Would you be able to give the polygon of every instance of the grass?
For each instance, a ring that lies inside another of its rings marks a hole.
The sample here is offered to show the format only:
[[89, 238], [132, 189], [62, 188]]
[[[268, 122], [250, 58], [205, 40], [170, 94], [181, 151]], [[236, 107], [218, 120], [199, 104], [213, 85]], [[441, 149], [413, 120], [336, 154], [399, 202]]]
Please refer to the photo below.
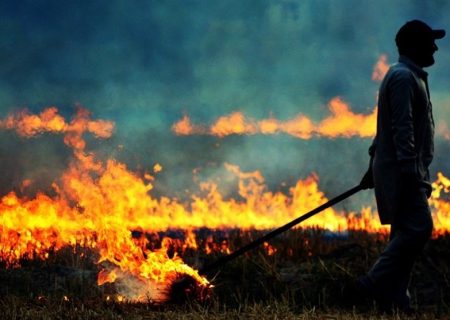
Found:
[[[248, 319], [262, 320], [269, 319], [302, 319], [306, 320], [347, 319], [436, 319], [436, 315], [432, 313], [424, 313], [416, 317], [409, 317], [400, 313], [395, 313], [391, 315], [382, 315], [373, 310], [364, 312], [353, 310], [306, 308], [299, 310], [293, 310], [292, 305], [286, 301], [274, 301], [262, 303], [243, 303], [236, 307], [230, 307], [215, 301], [207, 306], [192, 303], [181, 306], [168, 305], [159, 307], [144, 304], [128, 303], [114, 303], [74, 302], [59, 300], [47, 300], [34, 303], [30, 301], [11, 296], [0, 300], [0, 307], [2, 311], [2, 319], [43, 319], [109, 319], [113, 320], [120, 319], [140, 320], [149, 319], [185, 320], [190, 319], [209, 319], [213, 320]], [[440, 320], [446, 317], [439, 317]]]
[[[96, 286], [96, 275], [98, 267], [95, 263], [95, 253], [83, 248], [68, 248], [51, 254], [47, 261], [23, 261], [20, 268], [0, 268], [0, 301], [1, 319], [259, 319], [408, 319], [402, 314], [380, 315], [372, 303], [356, 307], [346, 305], [341, 293], [343, 286], [354, 278], [367, 272], [387, 242], [385, 236], [353, 231], [345, 235], [333, 235], [321, 230], [291, 230], [270, 242], [276, 253], [269, 255], [268, 249], [262, 246], [224, 265], [220, 269], [211, 271], [208, 275], [215, 285], [213, 295], [208, 303], [202, 304], [192, 301], [182, 305], [161, 305], [107, 301], [105, 297], [115, 293], [114, 286]], [[444, 235], [430, 241], [415, 267], [410, 287], [413, 304], [421, 310], [420, 319], [444, 319], [449, 312], [450, 292], [449, 287], [450, 235]], [[232, 230], [226, 233], [209, 230], [198, 230], [197, 235], [200, 250], [183, 250], [175, 246], [171, 251], [180, 253], [187, 263], [194, 266], [214, 261], [224, 253], [217, 251], [206, 255], [204, 248], [208, 244], [205, 239], [213, 237], [215, 243], [222, 243], [225, 239], [232, 250], [262, 235], [263, 232]]]

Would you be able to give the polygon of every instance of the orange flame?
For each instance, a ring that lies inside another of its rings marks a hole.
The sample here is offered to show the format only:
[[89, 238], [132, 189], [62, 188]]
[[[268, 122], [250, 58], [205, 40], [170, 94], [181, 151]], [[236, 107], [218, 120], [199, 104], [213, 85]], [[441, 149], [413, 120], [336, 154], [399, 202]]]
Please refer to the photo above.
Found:
[[430, 202], [434, 210], [433, 221], [434, 219], [434, 230], [435, 234], [444, 234], [450, 230], [450, 179], [446, 177], [441, 173], [438, 173], [437, 179], [433, 184], [433, 190]]
[[321, 122], [318, 126], [316, 130], [320, 136], [330, 137], [330, 138], [339, 136], [346, 137], [356, 136], [363, 137], [371, 137], [375, 135], [377, 111], [376, 107], [373, 112], [368, 115], [354, 114], [346, 103], [339, 98], [335, 98], [331, 100], [329, 105], [332, 116], [329, 117]]
[[230, 131], [234, 134], [253, 134], [257, 132], [257, 126], [246, 120], [244, 115], [240, 112], [234, 112], [228, 116], [224, 116], [219, 118], [210, 128], [210, 134], [222, 137], [228, 135]]
[[80, 136], [86, 132], [93, 133], [96, 137], [103, 138], [109, 138], [112, 134], [115, 125], [110, 121], [100, 120], [91, 120], [89, 111], [81, 107], [77, 108], [76, 115], [70, 123], [67, 123], [63, 117], [59, 115], [56, 107], [48, 107], [38, 115], [31, 114], [26, 110], [8, 116], [3, 120], [0, 119], [0, 129], [15, 130], [20, 136], [29, 137], [48, 132], [57, 133], [66, 133], [65, 142], [69, 145], [74, 148], [81, 146], [85, 146], [84, 141]]
[[211, 135], [219, 137], [224, 137], [230, 135], [239, 135], [270, 134], [285, 133], [301, 139], [309, 139], [312, 137], [325, 137], [329, 138], [344, 137], [371, 137], [375, 135], [377, 109], [375, 108], [371, 114], [357, 114], [351, 111], [350, 106], [339, 97], [335, 97], [328, 104], [331, 115], [320, 122], [316, 123], [304, 115], [300, 115], [293, 119], [286, 121], [280, 121], [272, 117], [258, 121], [247, 117], [241, 112], [234, 112], [227, 116], [223, 116], [217, 119], [211, 126], [207, 127], [200, 125], [194, 125], [187, 115], [173, 125], [171, 130], [178, 135]]
[[[48, 108], [38, 115], [31, 115], [26, 111], [8, 117], [0, 122], [3, 129], [15, 130], [19, 135], [30, 137], [43, 132], [51, 132], [64, 133], [64, 143], [73, 148], [75, 159], [61, 178], [61, 183], [54, 183], [55, 197], [50, 197], [39, 192], [34, 199], [20, 199], [13, 191], [1, 198], [0, 207], [1, 234], [0, 239], [0, 258], [9, 265], [16, 265], [21, 258], [47, 258], [49, 250], [57, 250], [68, 245], [79, 245], [96, 249], [99, 254], [98, 263], [107, 262], [108, 266], [99, 274], [98, 283], [121, 281], [127, 297], [133, 300], [141, 300], [151, 298], [155, 300], [165, 300], [165, 289], [179, 275], [190, 275], [203, 285], [207, 285], [208, 281], [187, 265], [177, 256], [169, 258], [165, 247], [155, 251], [145, 250], [131, 237], [131, 230], [140, 229], [140, 222], [150, 216], [150, 221], [144, 224], [146, 230], [158, 230], [158, 218], [151, 220], [151, 214], [157, 209], [158, 201], [149, 197], [147, 193], [152, 186], [127, 170], [124, 164], [110, 160], [105, 163], [94, 159], [93, 155], [84, 153], [85, 143], [82, 137], [85, 132], [90, 132], [101, 139], [111, 136], [113, 126], [112, 122], [101, 120], [91, 120], [88, 111], [80, 108], [70, 123], [66, 123], [62, 117], [57, 114], [56, 108]], [[155, 170], [160, 170], [161, 166], [156, 166]]]
[[186, 115], [183, 118], [173, 125], [172, 128], [173, 131], [180, 135], [188, 135], [195, 134], [198, 132], [204, 131], [200, 128], [194, 126], [191, 122], [190, 118]]
[[[324, 137], [328, 138], [345, 137], [370, 137], [375, 136], [377, 107], [369, 114], [359, 114], [353, 113], [348, 105], [339, 97], [334, 97], [329, 103], [329, 108], [331, 115], [320, 122], [316, 123], [306, 116], [300, 115], [291, 120], [281, 121], [271, 117], [267, 119], [257, 120], [246, 117], [243, 113], [239, 111], [220, 117], [209, 126], [193, 124], [188, 115], [184, 115], [182, 119], [172, 125], [172, 131], [177, 135], [183, 136], [194, 135], [210, 135], [220, 137], [224, 137], [230, 135], [247, 135], [262, 134], [266, 135], [282, 133], [291, 135], [301, 139], [309, 139], [313, 137]], [[386, 54], [381, 54], [374, 67], [372, 75], [372, 80], [377, 81], [381, 81], [389, 68]]]
[[271, 256], [274, 255], [277, 251], [278, 250], [267, 242], [265, 242], [264, 241], [263, 246], [266, 251], [268, 256]]

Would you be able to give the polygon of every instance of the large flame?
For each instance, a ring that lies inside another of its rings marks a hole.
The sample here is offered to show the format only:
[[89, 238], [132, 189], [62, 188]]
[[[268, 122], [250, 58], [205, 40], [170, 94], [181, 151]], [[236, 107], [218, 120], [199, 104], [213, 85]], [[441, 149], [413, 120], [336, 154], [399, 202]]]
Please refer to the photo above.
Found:
[[82, 137], [85, 132], [90, 132], [100, 138], [107, 138], [112, 134], [113, 123], [101, 120], [91, 120], [89, 112], [81, 107], [69, 124], [57, 113], [57, 109], [53, 107], [45, 110], [37, 116], [24, 111], [0, 121], [0, 128], [14, 130], [21, 136], [30, 137], [43, 132], [64, 133], [64, 142], [73, 149], [75, 158], [59, 182], [53, 184], [56, 195], [52, 197], [39, 192], [34, 199], [21, 199], [13, 191], [1, 198], [0, 207], [1, 236], [0, 247], [0, 258], [9, 265], [15, 265], [23, 258], [47, 258], [49, 250], [56, 250], [69, 245], [77, 245], [89, 247], [98, 251], [99, 257], [98, 263], [108, 262], [107, 267], [99, 273], [98, 283], [121, 281], [127, 297], [133, 300], [165, 300], [168, 287], [179, 275], [190, 275], [202, 285], [207, 285], [208, 281], [187, 265], [177, 256], [170, 258], [164, 245], [160, 250], [152, 251], [142, 247], [132, 237], [131, 231], [141, 229], [141, 220], [150, 219], [145, 225], [146, 230], [159, 230], [159, 218], [153, 212], [164, 206], [164, 201], [158, 202], [147, 195], [152, 186], [126, 169], [125, 165], [110, 159], [105, 163], [95, 159], [94, 154], [87, 154], [84, 150], [86, 144]]
[[[222, 138], [231, 135], [252, 135], [261, 134], [265, 135], [280, 134], [287, 134], [302, 139], [309, 139], [315, 137], [322, 138], [353, 137], [359, 137], [366, 138], [375, 136], [376, 127], [377, 107], [367, 114], [354, 113], [346, 102], [340, 97], [335, 97], [328, 102], [330, 115], [321, 121], [317, 123], [307, 116], [301, 114], [291, 119], [283, 121], [279, 120], [272, 116], [266, 119], [257, 120], [246, 116], [240, 111], [235, 111], [228, 115], [221, 116], [210, 125], [200, 124], [194, 124], [189, 116], [185, 115], [178, 121], [172, 125], [172, 132], [179, 136], [202, 135], [210, 135]], [[382, 80], [389, 69], [388, 58], [386, 54], [381, 54], [373, 68], [371, 79], [377, 82], [383, 81]], [[436, 131], [437, 135], [446, 140], [450, 140], [450, 131], [446, 122], [441, 120], [437, 122]]]
[[[281, 133], [288, 134], [301, 139], [309, 139], [313, 137], [323, 137], [327, 138], [346, 137], [370, 137], [374, 136], [376, 128], [376, 120], [377, 108], [374, 108], [372, 112], [368, 114], [359, 114], [352, 112], [348, 104], [339, 97], [332, 98], [328, 105], [331, 115], [318, 123], [316, 123], [310, 118], [304, 115], [299, 115], [292, 119], [286, 121], [282, 121], [272, 117], [266, 119], [258, 120], [247, 117], [239, 111], [220, 117], [210, 125], [203, 125], [193, 124], [188, 115], [184, 115], [182, 119], [172, 125], [172, 131], [177, 135], [185, 136], [192, 135], [211, 135], [219, 137], [224, 137], [230, 135], [278, 134]], [[381, 54], [373, 69], [372, 76], [372, 80], [377, 82], [381, 81], [389, 69], [387, 54]]]
[[241, 112], [237, 111], [225, 116], [219, 117], [214, 123], [209, 126], [193, 124], [188, 115], [186, 115], [172, 126], [172, 131], [178, 135], [211, 135], [219, 137], [224, 137], [230, 135], [276, 134], [281, 133], [288, 134], [301, 139], [309, 139], [313, 137], [323, 137], [327, 138], [346, 137], [374, 137], [376, 126], [377, 108], [374, 108], [372, 112], [368, 114], [358, 114], [353, 112], [350, 108], [348, 104], [339, 97], [335, 97], [328, 104], [330, 115], [321, 121], [317, 123], [305, 115], [299, 115], [292, 119], [285, 121], [280, 121], [273, 117], [257, 121], [246, 116]]

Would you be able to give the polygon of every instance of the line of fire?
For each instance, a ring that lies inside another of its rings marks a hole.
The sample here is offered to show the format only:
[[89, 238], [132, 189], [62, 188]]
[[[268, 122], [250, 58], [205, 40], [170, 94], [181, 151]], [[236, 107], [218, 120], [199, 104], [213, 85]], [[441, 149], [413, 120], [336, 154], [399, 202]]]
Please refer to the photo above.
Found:
[[[301, 114], [292, 119], [284, 121], [279, 120], [274, 117], [270, 117], [266, 119], [256, 120], [245, 116], [244, 112], [238, 111], [232, 112], [231, 114], [222, 116], [209, 125], [193, 123], [190, 117], [186, 114], [178, 121], [172, 125], [172, 132], [177, 135], [181, 136], [208, 135], [223, 138], [232, 135], [254, 135], [259, 134], [263, 135], [286, 134], [300, 139], [323, 138], [347, 138], [354, 137], [369, 138], [375, 135], [377, 112], [376, 106], [370, 114], [362, 114], [354, 113], [348, 103], [338, 96], [330, 100], [328, 104], [330, 115], [326, 118], [318, 122], [314, 122], [311, 118], [305, 115]], [[379, 83], [383, 78], [389, 67], [386, 54], [382, 54], [375, 65], [372, 74], [372, 80]], [[437, 135], [447, 140], [450, 140], [450, 132], [446, 123], [440, 122], [437, 129]]]
[[[198, 271], [205, 259], [214, 260], [217, 256], [230, 254], [240, 243], [231, 245], [226, 236], [233, 232], [241, 234], [274, 229], [329, 200], [319, 186], [319, 176], [313, 174], [289, 187], [289, 193], [270, 191], [262, 174], [258, 171], [244, 172], [236, 165], [226, 163], [225, 168], [239, 180], [239, 199], [227, 198], [220, 193], [218, 182], [201, 182], [199, 195], [192, 195], [190, 203], [174, 198], [153, 196], [152, 190], [157, 182], [157, 173], [165, 169], [159, 164], [144, 174], [133, 172], [123, 163], [112, 158], [103, 160], [86, 147], [85, 137], [89, 135], [97, 139], [109, 139], [113, 134], [115, 125], [111, 121], [94, 119], [87, 109], [79, 108], [70, 120], [65, 119], [55, 107], [49, 107], [36, 114], [24, 110], [0, 119], [0, 130], [9, 130], [24, 138], [37, 139], [43, 134], [61, 135], [65, 145], [72, 151], [72, 159], [61, 177], [52, 184], [52, 194], [38, 192], [32, 199], [13, 190], [0, 199], [0, 261], [4, 268], [20, 268], [31, 261], [46, 261], [50, 264], [56, 253], [66, 250], [77, 256], [91, 259], [96, 267], [97, 284], [101, 287], [110, 286], [112, 295], [106, 293], [104, 298], [142, 302], [151, 301], [162, 303], [171, 299], [171, 286], [185, 275], [195, 282], [196, 289], [203, 294], [212, 290], [214, 283]], [[376, 110], [368, 115], [354, 115], [342, 99], [336, 98], [330, 102], [331, 116], [319, 123], [314, 123], [305, 116], [284, 122], [273, 119], [258, 122], [246, 121], [240, 112], [218, 121], [209, 128], [191, 125], [187, 116], [173, 127], [175, 133], [184, 135], [197, 134], [216, 134], [223, 138], [230, 134], [268, 134], [283, 133], [306, 139], [312, 137], [371, 137], [374, 133]], [[363, 231], [385, 237], [389, 230], [380, 224], [372, 207], [364, 207], [356, 212], [329, 208], [298, 226], [296, 230], [322, 230], [337, 235], [352, 231]], [[430, 202], [435, 223], [434, 237], [448, 234], [450, 227], [450, 179], [440, 172], [435, 179]], [[282, 249], [292, 256], [294, 248], [279, 248], [265, 241], [261, 249], [266, 256], [276, 255]], [[386, 57], [382, 56], [375, 69], [373, 79], [380, 80], [386, 69]], [[26, 189], [33, 181], [25, 180], [22, 187]], [[227, 127], [230, 123], [238, 124], [237, 130]], [[183, 256], [188, 253], [193, 257], [187, 262]]]

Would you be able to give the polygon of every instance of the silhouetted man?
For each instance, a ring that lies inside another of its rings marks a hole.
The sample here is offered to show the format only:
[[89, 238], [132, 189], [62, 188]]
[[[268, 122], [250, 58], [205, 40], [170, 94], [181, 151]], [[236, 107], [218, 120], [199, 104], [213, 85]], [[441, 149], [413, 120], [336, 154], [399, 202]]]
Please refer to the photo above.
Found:
[[364, 187], [369, 188], [375, 187], [375, 193], [380, 220], [384, 224], [392, 224], [389, 243], [367, 275], [359, 279], [360, 290], [375, 299], [384, 310], [398, 308], [406, 311], [411, 310], [408, 286], [414, 262], [432, 233], [433, 224], [427, 198], [431, 195], [431, 186], [428, 168], [433, 158], [433, 147], [434, 125], [427, 78], [427, 73], [422, 69], [434, 64], [433, 54], [438, 50], [434, 40], [445, 37], [445, 30], [434, 30], [422, 21], [414, 20], [406, 23], [399, 30], [395, 39], [400, 57], [397, 63], [391, 66], [380, 86], [378, 105], [377, 133], [369, 152], [371, 156], [371, 166], [361, 182]]

